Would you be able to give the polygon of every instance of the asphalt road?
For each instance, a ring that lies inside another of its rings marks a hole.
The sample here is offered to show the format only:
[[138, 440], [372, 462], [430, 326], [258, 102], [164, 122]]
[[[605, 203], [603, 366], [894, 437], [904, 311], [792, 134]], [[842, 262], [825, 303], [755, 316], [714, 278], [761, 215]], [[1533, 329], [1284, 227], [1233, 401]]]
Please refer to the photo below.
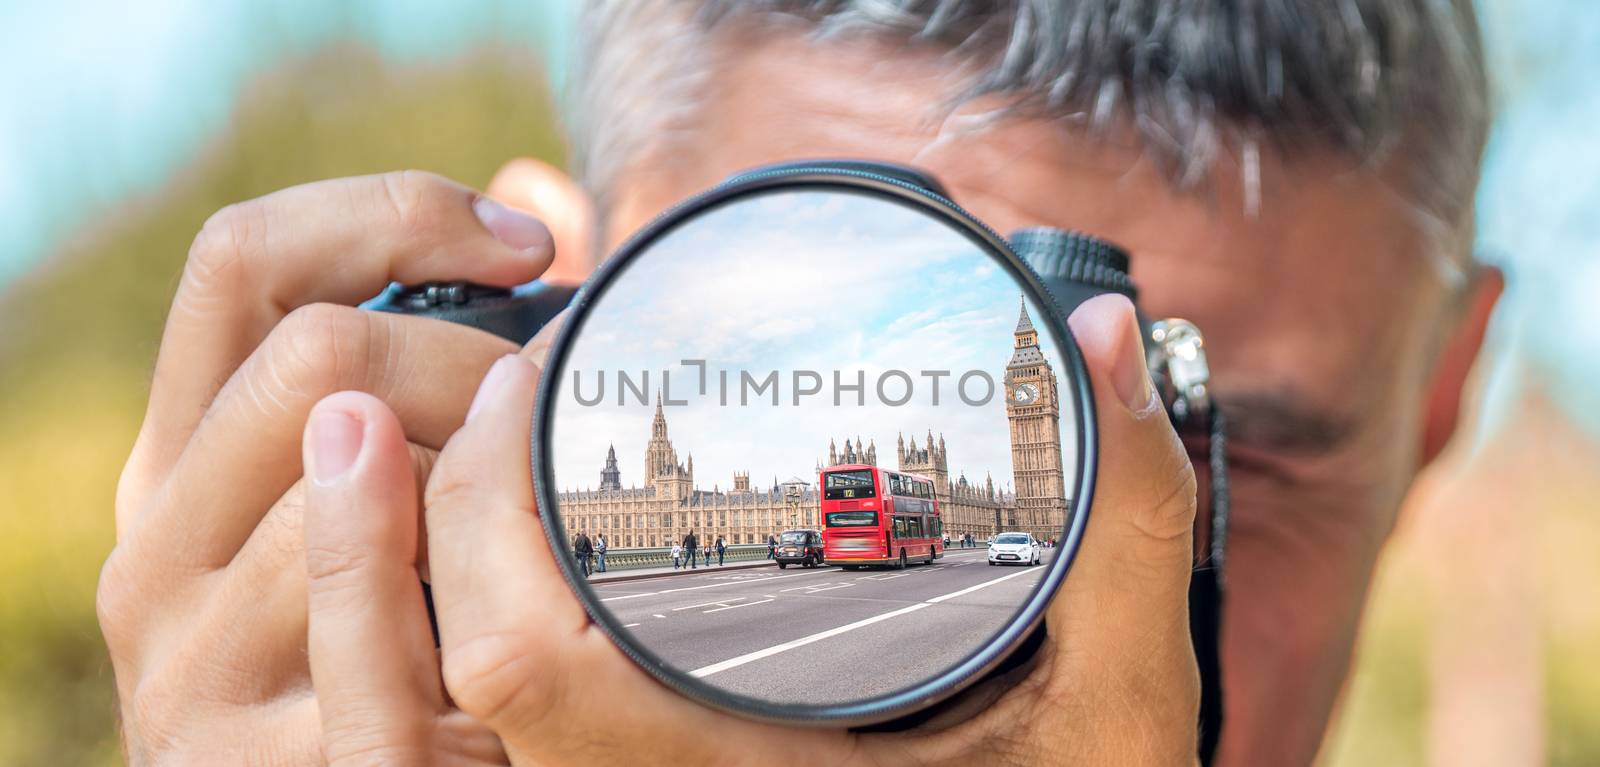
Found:
[[902, 689], [958, 662], [995, 633], [1035, 588], [1046, 567], [989, 567], [981, 549], [951, 550], [933, 565], [911, 565], [905, 570], [843, 570], [836, 567], [751, 570], [669, 577], [593, 585], [604, 603], [639, 642], [678, 667], [730, 692], [787, 703], [840, 703]]

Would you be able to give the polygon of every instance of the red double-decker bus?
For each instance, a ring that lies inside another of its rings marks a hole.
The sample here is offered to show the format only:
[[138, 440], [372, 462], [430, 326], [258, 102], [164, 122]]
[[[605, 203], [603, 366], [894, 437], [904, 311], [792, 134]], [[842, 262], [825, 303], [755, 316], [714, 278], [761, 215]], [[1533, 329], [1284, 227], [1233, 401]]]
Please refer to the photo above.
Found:
[[867, 464], [844, 464], [826, 468], [820, 474], [821, 500], [825, 563], [851, 569], [866, 565], [888, 565], [903, 569], [910, 560], [930, 563], [943, 556], [942, 523], [932, 481], [919, 475], [891, 471]]

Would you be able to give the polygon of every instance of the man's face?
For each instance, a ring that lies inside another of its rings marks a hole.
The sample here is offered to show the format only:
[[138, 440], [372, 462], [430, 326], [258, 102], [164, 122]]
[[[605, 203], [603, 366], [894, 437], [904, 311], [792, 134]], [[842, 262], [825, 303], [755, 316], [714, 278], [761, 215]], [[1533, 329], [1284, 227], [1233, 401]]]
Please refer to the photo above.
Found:
[[1311, 150], [1285, 165], [1263, 150], [1259, 215], [1246, 213], [1246, 195], [1236, 168], [1224, 163], [1200, 191], [1175, 192], [1167, 174], [1142, 157], [1127, 133], [1095, 141], [1044, 122], [1010, 119], [970, 131], [952, 119], [940, 136], [940, 103], [949, 95], [948, 65], [938, 54], [856, 40], [822, 45], [775, 36], [725, 53], [685, 136], [625, 173], [605, 214], [607, 250], [669, 205], [751, 166], [802, 158], [855, 157], [911, 164], [934, 174], [957, 202], [1002, 233], [1031, 225], [1078, 230], [1114, 241], [1129, 250], [1141, 306], [1152, 316], [1192, 319], [1206, 334], [1215, 391], [1230, 417], [1233, 508], [1224, 645], [1229, 716], [1222, 753], [1227, 762], [1304, 763], [1312, 759], [1341, 686], [1375, 558], [1419, 464], [1423, 412], [1447, 291], [1428, 266], [1413, 215], [1375, 175]]

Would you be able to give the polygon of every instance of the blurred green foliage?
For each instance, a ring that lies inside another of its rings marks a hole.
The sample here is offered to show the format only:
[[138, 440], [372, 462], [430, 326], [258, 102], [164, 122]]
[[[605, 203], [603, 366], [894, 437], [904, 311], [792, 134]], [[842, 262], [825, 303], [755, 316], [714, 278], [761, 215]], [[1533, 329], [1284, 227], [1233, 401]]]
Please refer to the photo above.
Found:
[[99, 566], [114, 543], [113, 504], [116, 482], [140, 423], [166, 311], [191, 239], [207, 216], [225, 205], [312, 180], [404, 168], [430, 169], [481, 189], [502, 161], [522, 154], [558, 161], [562, 151], [540, 67], [532, 54], [491, 47], [445, 63], [400, 64], [359, 47], [341, 46], [323, 50], [267, 74], [246, 89], [226, 129], [209, 145], [195, 148], [192, 162], [162, 187], [111, 210], [80, 210], [75, 237], [0, 297], [0, 497], [0, 765], [112, 764], [118, 761], [113, 678], [94, 615], [94, 592]]

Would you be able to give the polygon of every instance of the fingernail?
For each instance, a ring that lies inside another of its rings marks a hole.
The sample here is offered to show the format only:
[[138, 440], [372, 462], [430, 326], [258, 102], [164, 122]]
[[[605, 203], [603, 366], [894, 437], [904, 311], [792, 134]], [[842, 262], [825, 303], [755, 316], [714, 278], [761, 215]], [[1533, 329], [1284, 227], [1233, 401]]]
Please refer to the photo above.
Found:
[[475, 214], [486, 229], [499, 241], [519, 251], [532, 254], [542, 254], [552, 247], [551, 234], [545, 225], [533, 216], [506, 206], [484, 196], [478, 196], [472, 206]]
[[1069, 318], [1069, 323], [1075, 335], [1081, 338], [1092, 338], [1107, 342], [1116, 337], [1114, 357], [1110, 372], [1111, 384], [1118, 398], [1124, 406], [1137, 415], [1142, 415], [1153, 406], [1155, 400], [1153, 386], [1149, 377], [1141, 333], [1133, 304], [1125, 297], [1115, 293], [1095, 297], [1085, 302]]
[[1133, 413], [1142, 415], [1150, 408], [1154, 398], [1153, 384], [1150, 380], [1141, 333], [1136, 315], [1129, 303], [1129, 310], [1124, 313], [1125, 341], [1120, 345], [1113, 371], [1113, 384], [1121, 401]]
[[470, 421], [482, 408], [485, 404], [497, 398], [511, 377], [512, 366], [519, 361], [516, 355], [506, 355], [495, 362], [482, 382], [469, 408], [466, 420]]
[[364, 437], [364, 423], [350, 413], [334, 410], [322, 410], [313, 414], [309, 425], [312, 454], [312, 477], [317, 484], [325, 486], [335, 484], [355, 462], [360, 452]]

